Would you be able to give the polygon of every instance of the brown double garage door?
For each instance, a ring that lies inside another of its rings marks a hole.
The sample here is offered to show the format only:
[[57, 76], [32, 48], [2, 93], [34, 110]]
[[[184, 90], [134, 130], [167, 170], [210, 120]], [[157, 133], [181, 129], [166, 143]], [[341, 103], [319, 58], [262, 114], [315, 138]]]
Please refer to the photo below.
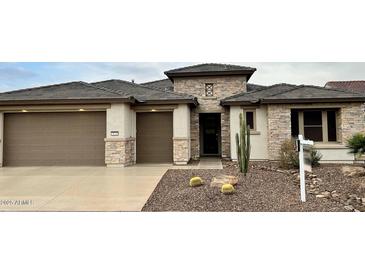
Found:
[[68, 113], [55, 112], [51, 113], [9, 113], [4, 115], [4, 166], [76, 166], [105, 165], [105, 144], [104, 139], [106, 135], [106, 116], [105, 112], [78, 112]]
[[[3, 146], [4, 152], [4, 166], [94, 166], [105, 165], [105, 144], [104, 139], [106, 135], [106, 112], [71, 112], [33, 113], [8, 113], [4, 115], [4, 142]], [[171, 163], [173, 159], [173, 120], [171, 112], [162, 112], [160, 113], [137, 113], [137, 128], [136, 153], [137, 163]]]

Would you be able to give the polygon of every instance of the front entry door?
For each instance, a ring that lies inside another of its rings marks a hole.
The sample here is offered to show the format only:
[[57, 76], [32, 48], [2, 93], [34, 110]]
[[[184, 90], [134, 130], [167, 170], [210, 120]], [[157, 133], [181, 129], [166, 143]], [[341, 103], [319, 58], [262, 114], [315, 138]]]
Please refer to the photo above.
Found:
[[201, 155], [204, 156], [212, 155], [213, 156], [218, 156], [220, 153], [220, 139], [221, 141], [220, 134], [221, 129], [220, 120], [220, 113], [210, 113], [208, 114], [200, 114], [200, 125], [201, 139], [200, 137], [201, 143]]

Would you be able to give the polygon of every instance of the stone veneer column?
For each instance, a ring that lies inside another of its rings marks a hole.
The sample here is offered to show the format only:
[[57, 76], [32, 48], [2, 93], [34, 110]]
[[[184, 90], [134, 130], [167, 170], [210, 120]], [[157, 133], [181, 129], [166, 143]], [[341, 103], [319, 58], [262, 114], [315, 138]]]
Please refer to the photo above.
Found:
[[112, 104], [110, 109], [107, 109], [107, 136], [105, 139], [105, 162], [108, 167], [123, 167], [135, 164], [136, 160], [135, 149], [136, 123], [136, 116], [135, 111], [131, 109], [129, 104]]
[[194, 160], [198, 160], [200, 156], [200, 138], [199, 119], [199, 114], [196, 108], [191, 111], [190, 123], [191, 123], [190, 127], [191, 125], [191, 158]]
[[105, 162], [108, 167], [122, 167], [129, 166], [135, 164], [135, 138], [117, 139], [119, 138], [109, 138], [111, 139], [105, 138]]
[[224, 112], [221, 113], [221, 150], [222, 158], [229, 159], [231, 158], [230, 147], [230, 109], [228, 108], [224, 108]]
[[291, 138], [291, 113], [289, 105], [268, 105], [268, 152], [269, 160], [278, 160], [280, 151], [281, 145], [284, 141]]
[[188, 105], [179, 105], [173, 112], [173, 158], [174, 164], [179, 165], [184, 165], [188, 163], [191, 157], [190, 152], [190, 109]]

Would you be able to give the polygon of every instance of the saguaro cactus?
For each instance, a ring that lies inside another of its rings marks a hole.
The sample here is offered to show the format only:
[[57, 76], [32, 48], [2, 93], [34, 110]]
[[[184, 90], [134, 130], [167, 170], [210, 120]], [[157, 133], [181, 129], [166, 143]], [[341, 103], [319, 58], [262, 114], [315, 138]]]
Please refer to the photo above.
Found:
[[250, 141], [250, 128], [247, 124], [245, 120], [244, 118], [243, 120], [243, 114], [241, 113], [239, 117], [240, 125], [240, 130], [239, 135], [237, 132], [236, 135], [237, 159], [238, 160], [239, 168], [240, 172], [244, 174], [246, 176], [248, 170], [250, 158], [250, 152], [251, 148]]

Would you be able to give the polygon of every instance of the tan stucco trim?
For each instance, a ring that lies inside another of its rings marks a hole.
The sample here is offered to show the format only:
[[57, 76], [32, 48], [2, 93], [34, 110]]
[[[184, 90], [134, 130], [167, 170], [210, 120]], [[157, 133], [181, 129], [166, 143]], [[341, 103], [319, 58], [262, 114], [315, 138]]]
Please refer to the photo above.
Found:
[[178, 105], [149, 105], [147, 106], [132, 106], [131, 108], [136, 112], [155, 112], [151, 110], [155, 110], [156, 112], [167, 111], [172, 111], [177, 108], [178, 108]]
[[129, 137], [131, 138], [104, 138], [104, 141], [107, 142], [121, 142], [135, 140], [135, 138], [133, 137]]
[[190, 140], [190, 138], [180, 137], [173, 137], [173, 140]]

